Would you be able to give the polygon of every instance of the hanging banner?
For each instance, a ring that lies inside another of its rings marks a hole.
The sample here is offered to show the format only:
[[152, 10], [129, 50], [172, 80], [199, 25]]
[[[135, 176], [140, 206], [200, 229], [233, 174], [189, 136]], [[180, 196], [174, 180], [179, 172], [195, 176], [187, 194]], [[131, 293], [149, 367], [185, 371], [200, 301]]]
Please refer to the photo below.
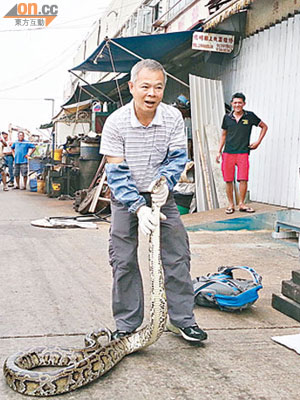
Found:
[[192, 45], [192, 49], [196, 50], [207, 51], [219, 52], [226, 53], [232, 53], [234, 46], [234, 36], [214, 33], [199, 32], [195, 32], [193, 35]]

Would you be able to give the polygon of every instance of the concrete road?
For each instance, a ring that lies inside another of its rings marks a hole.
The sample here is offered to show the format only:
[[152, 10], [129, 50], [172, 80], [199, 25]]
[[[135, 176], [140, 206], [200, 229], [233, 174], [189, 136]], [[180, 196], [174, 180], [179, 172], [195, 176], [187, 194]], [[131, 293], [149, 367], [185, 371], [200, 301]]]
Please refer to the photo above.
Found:
[[[164, 333], [160, 340], [147, 349], [126, 357], [109, 373], [95, 382], [75, 392], [55, 397], [66, 400], [141, 400], [145, 399], [158, 400], [216, 400], [260, 400], [299, 399], [300, 386], [299, 379], [300, 357], [294, 352], [273, 342], [271, 336], [299, 333], [299, 323], [271, 308], [271, 296], [273, 292], [280, 292], [281, 280], [290, 278], [291, 271], [299, 268], [297, 243], [290, 241], [274, 241], [270, 231], [240, 232], [189, 232], [191, 244], [193, 277], [216, 271], [218, 265], [248, 265], [254, 267], [263, 277], [264, 288], [260, 293], [260, 298], [251, 309], [240, 313], [227, 313], [216, 310], [197, 307], [195, 311], [198, 324], [208, 331], [209, 338], [206, 344], [195, 346], [170, 333]], [[2, 365], [7, 356], [24, 349], [42, 344], [56, 344], [81, 347], [86, 333], [101, 326], [114, 327], [111, 311], [111, 271], [108, 263], [107, 250], [109, 224], [103, 222], [98, 224], [98, 229], [48, 229], [33, 227], [30, 221], [48, 216], [79, 215], [72, 211], [72, 201], [59, 201], [40, 194], [17, 190], [4, 191], [0, 190], [0, 241], [1, 245], [0, 336], [0, 361]], [[183, 218], [188, 225], [209, 221], [224, 219], [224, 209], [211, 212], [188, 215]], [[147, 316], [149, 291], [147, 267], [147, 242], [143, 237], [140, 248], [141, 267], [145, 283]], [[7, 386], [2, 375], [0, 382], [0, 400], [18, 400], [23, 396], [14, 392]], [[274, 207], [255, 205], [259, 211], [274, 211]]]

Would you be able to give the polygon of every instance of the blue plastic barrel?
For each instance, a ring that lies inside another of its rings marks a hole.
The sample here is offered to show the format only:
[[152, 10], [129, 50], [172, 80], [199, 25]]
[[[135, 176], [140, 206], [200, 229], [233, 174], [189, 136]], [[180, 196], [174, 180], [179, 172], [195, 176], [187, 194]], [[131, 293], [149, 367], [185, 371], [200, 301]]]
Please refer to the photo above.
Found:
[[37, 192], [37, 179], [35, 178], [31, 179], [30, 179], [29, 183], [30, 191], [33, 192]]

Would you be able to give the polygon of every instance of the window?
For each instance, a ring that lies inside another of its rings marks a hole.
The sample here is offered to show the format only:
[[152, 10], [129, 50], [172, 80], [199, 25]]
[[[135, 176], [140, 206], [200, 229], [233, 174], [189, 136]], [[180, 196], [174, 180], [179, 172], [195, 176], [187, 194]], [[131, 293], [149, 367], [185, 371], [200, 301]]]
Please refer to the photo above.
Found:
[[169, 11], [166, 17], [168, 18], [165, 18], [169, 21], [170, 20], [177, 16], [181, 10], [194, 1], [195, 0], [169, 0], [169, 5], [168, 9]]
[[154, 7], [154, 21], [156, 21], [162, 14], [162, 10], [161, 1], [159, 1]]
[[145, 7], [138, 10], [138, 34], [150, 34], [152, 29], [152, 8], [148, 7]]

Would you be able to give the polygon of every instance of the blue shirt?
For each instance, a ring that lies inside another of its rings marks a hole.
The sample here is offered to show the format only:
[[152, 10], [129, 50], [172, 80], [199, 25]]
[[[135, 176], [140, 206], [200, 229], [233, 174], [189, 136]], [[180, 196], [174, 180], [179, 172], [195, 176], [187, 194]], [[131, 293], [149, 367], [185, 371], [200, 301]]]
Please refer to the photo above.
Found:
[[15, 164], [24, 164], [28, 162], [27, 158], [24, 157], [28, 154], [28, 150], [31, 148], [35, 148], [35, 146], [33, 143], [23, 140], [25, 141], [22, 141], [14, 142], [11, 148], [14, 149], [15, 153], [15, 161], [14, 159]]

